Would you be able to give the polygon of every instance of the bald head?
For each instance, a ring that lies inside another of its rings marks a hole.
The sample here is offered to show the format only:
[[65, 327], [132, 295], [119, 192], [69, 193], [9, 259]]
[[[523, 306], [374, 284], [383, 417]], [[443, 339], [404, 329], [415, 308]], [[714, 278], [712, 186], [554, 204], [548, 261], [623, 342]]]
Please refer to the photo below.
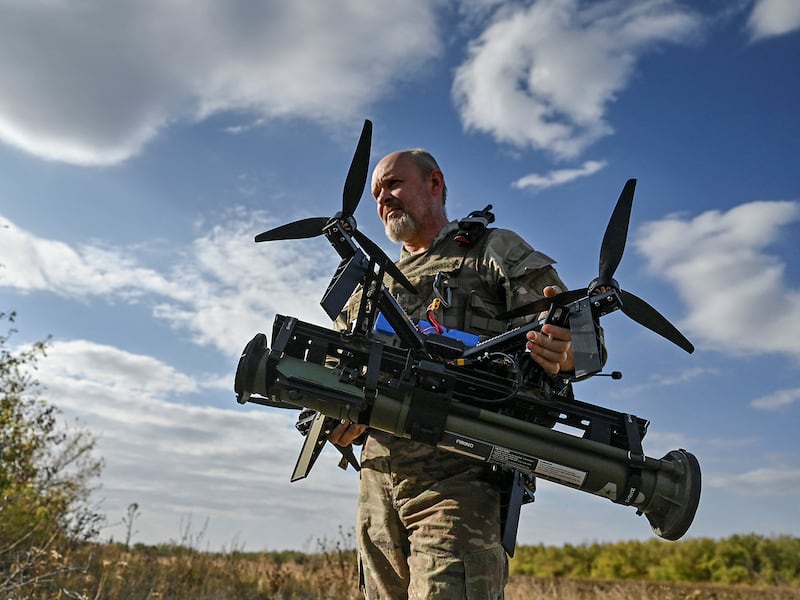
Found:
[[[441, 173], [441, 170], [435, 158], [427, 151], [421, 148], [407, 150], [401, 152], [406, 154], [411, 161], [416, 165], [423, 177], [429, 176], [432, 172], [437, 171]], [[443, 179], [442, 194], [442, 204], [444, 205], [446, 202], [447, 187]]]
[[407, 250], [413, 253], [424, 251], [447, 222], [444, 206], [446, 191], [443, 175], [437, 163], [430, 153], [421, 149], [412, 149], [394, 152], [382, 158], [375, 167], [371, 183], [371, 190], [377, 202], [378, 213], [385, 227], [387, 236], [394, 241], [402, 241]]

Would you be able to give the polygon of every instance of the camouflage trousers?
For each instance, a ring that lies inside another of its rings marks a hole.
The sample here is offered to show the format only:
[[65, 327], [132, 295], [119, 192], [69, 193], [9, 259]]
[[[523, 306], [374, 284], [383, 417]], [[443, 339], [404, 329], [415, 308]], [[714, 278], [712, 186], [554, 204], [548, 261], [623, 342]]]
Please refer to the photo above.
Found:
[[484, 467], [474, 461], [421, 444], [379, 433], [369, 435], [362, 450], [358, 518], [358, 540], [361, 565], [362, 588], [367, 599], [501, 599], [508, 576], [507, 558], [500, 542], [499, 494], [491, 483], [483, 480]]

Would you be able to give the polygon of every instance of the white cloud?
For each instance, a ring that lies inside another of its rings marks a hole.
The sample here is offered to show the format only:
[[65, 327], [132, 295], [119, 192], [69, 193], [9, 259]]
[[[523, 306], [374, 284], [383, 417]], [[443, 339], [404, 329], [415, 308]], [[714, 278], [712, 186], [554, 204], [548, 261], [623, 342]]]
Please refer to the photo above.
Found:
[[44, 370], [50, 373], [65, 377], [92, 381], [110, 390], [114, 394], [125, 393], [141, 398], [154, 394], [174, 393], [179, 394], [197, 391], [199, 386], [189, 377], [149, 356], [135, 355], [120, 349], [84, 340], [54, 341], [48, 349]]
[[604, 119], [606, 108], [627, 85], [641, 56], [662, 43], [684, 43], [699, 30], [700, 17], [669, 0], [649, 0], [635, 3], [613, 0], [597, 3], [584, 3], [577, 0], [542, 0], [529, 6], [499, 11], [495, 20], [471, 46], [468, 59], [457, 70], [453, 86], [453, 94], [466, 128], [491, 134], [496, 140], [518, 146], [545, 149], [560, 157], [573, 157], [599, 138], [612, 132]]
[[676, 374], [664, 375], [655, 375], [650, 378], [654, 386], [660, 387], [676, 385], [680, 385], [697, 379], [719, 374], [718, 370], [702, 367], [692, 367], [684, 370]]
[[754, 5], [748, 21], [748, 28], [754, 40], [784, 35], [800, 29], [800, 4], [795, 0], [757, 0]]
[[588, 176], [593, 174], [604, 168], [608, 164], [604, 161], [586, 161], [580, 168], [554, 170], [543, 175], [539, 174], [529, 174], [513, 182], [513, 187], [520, 189], [528, 188], [543, 189], [564, 184], [579, 178]]
[[401, 3], [367, 3], [357, 0], [328, 3], [263, 3], [166, 0], [104, 2], [100, 0], [62, 1], [4, 3], [0, 29], [0, 78], [5, 83], [0, 103], [0, 141], [45, 158], [77, 164], [113, 164], [134, 155], [162, 129], [175, 121], [201, 119], [221, 111], [237, 111], [258, 119], [298, 117], [329, 123], [361, 118], [365, 108], [385, 91], [387, 81], [402, 79], [440, 52], [433, 3], [426, 0], [411, 0]]
[[697, 379], [717, 376], [719, 373], [716, 369], [701, 367], [692, 367], [676, 373], [662, 374], [652, 374], [642, 383], [627, 386], [614, 391], [613, 394], [618, 397], [636, 397], [646, 393], [651, 390], [656, 389], [661, 389], [671, 386], [680, 386], [697, 380]]
[[762, 440], [757, 437], [742, 437], [738, 436], [734, 438], [712, 438], [704, 440], [708, 448], [715, 450], [718, 455], [729, 456], [732, 452], [746, 448], [757, 449], [763, 444]]
[[6, 226], [3, 232], [3, 268], [0, 272], [0, 286], [13, 287], [21, 291], [48, 290], [59, 295], [74, 297], [111, 294], [135, 297], [144, 291], [171, 295], [179, 292], [162, 274], [137, 265], [136, 258], [121, 249], [112, 249], [96, 245], [85, 245], [75, 248], [60, 241], [40, 238], [4, 219]]
[[745, 473], [713, 476], [709, 478], [709, 484], [713, 487], [722, 488], [738, 495], [755, 495], [759, 496], [772, 495], [800, 494], [800, 469], [793, 467], [763, 467]]
[[193, 242], [189, 258], [174, 271], [175, 284], [193, 293], [189, 298], [176, 295], [167, 298], [156, 307], [156, 315], [192, 332], [199, 343], [208, 343], [228, 353], [241, 351], [242, 342], [270, 325], [274, 313], [289, 314], [302, 320], [328, 325], [328, 321], [318, 303], [335, 270], [337, 259], [324, 238], [260, 244], [253, 243], [253, 234], [268, 228], [256, 225], [259, 214], [249, 219], [232, 221], [215, 227]]
[[43, 239], [7, 221], [8, 227], [3, 231], [4, 265], [0, 272], [0, 285], [26, 292], [44, 292], [82, 301], [97, 299], [147, 303], [152, 307], [154, 315], [191, 334], [194, 343], [212, 345], [227, 355], [238, 354], [246, 340], [269, 327], [276, 311], [284, 312], [291, 306], [292, 315], [306, 321], [328, 323], [317, 303], [335, 270], [336, 258], [324, 239], [254, 244], [253, 235], [267, 228], [263, 214], [254, 213], [247, 217], [237, 214], [203, 234], [161, 271], [145, 267], [133, 251], [87, 244], [77, 248], [56, 240]]
[[[135, 527], [141, 532], [133, 540], [156, 543], [178, 538], [181, 521], [193, 517], [210, 520], [207, 542], [217, 550], [237, 537], [250, 549], [299, 547], [307, 540], [295, 539], [282, 525], [303, 510], [308, 518], [328, 526], [320, 526], [320, 535], [333, 535], [338, 525], [351, 523], [357, 479], [334, 468], [337, 454], [327, 450], [307, 481], [290, 486], [289, 476], [303, 439], [292, 427], [297, 413], [289, 410], [233, 408], [229, 410], [179, 403], [183, 394], [194, 392], [212, 393], [194, 378], [152, 358], [83, 340], [52, 343], [45, 360], [40, 361], [36, 376], [44, 386], [43, 397], [98, 436], [97, 453], [106, 463], [99, 498], [103, 498], [102, 511], [114, 522], [131, 502], [139, 503], [142, 514]], [[232, 528], [248, 525], [244, 532]]]
[[[707, 346], [722, 352], [743, 355], [762, 353], [784, 353], [800, 360], [800, 290], [791, 288], [786, 280], [784, 264], [779, 257], [771, 255], [766, 250], [780, 237], [781, 228], [800, 219], [800, 202], [763, 201], [743, 204], [726, 211], [709, 211], [692, 218], [676, 215], [643, 225], [636, 235], [635, 245], [646, 258], [648, 268], [653, 274], [674, 284], [689, 311], [681, 326], [682, 331], [692, 331], [692, 337]], [[743, 335], [743, 326], [758, 322], [756, 335]]]
[[785, 389], [776, 391], [753, 400], [750, 404], [754, 408], [766, 410], [778, 410], [783, 409], [795, 403], [800, 402], [800, 388], [794, 388], [790, 389]]

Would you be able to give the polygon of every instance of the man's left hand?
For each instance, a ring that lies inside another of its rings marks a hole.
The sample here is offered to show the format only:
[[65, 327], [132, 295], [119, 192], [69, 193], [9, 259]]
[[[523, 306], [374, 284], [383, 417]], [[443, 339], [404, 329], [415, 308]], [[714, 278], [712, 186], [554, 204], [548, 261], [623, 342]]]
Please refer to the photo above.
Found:
[[336, 426], [327, 439], [338, 446], [346, 447], [359, 437], [366, 431], [367, 425], [357, 424], [344, 420]]

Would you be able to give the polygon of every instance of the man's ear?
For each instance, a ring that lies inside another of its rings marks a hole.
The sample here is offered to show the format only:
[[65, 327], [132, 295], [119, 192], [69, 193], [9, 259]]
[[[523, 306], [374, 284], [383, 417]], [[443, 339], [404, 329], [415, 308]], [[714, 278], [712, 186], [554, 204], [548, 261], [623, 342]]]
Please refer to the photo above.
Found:
[[444, 187], [444, 177], [442, 171], [438, 170], [434, 170], [429, 175], [430, 179], [431, 191], [433, 195], [441, 197]]

